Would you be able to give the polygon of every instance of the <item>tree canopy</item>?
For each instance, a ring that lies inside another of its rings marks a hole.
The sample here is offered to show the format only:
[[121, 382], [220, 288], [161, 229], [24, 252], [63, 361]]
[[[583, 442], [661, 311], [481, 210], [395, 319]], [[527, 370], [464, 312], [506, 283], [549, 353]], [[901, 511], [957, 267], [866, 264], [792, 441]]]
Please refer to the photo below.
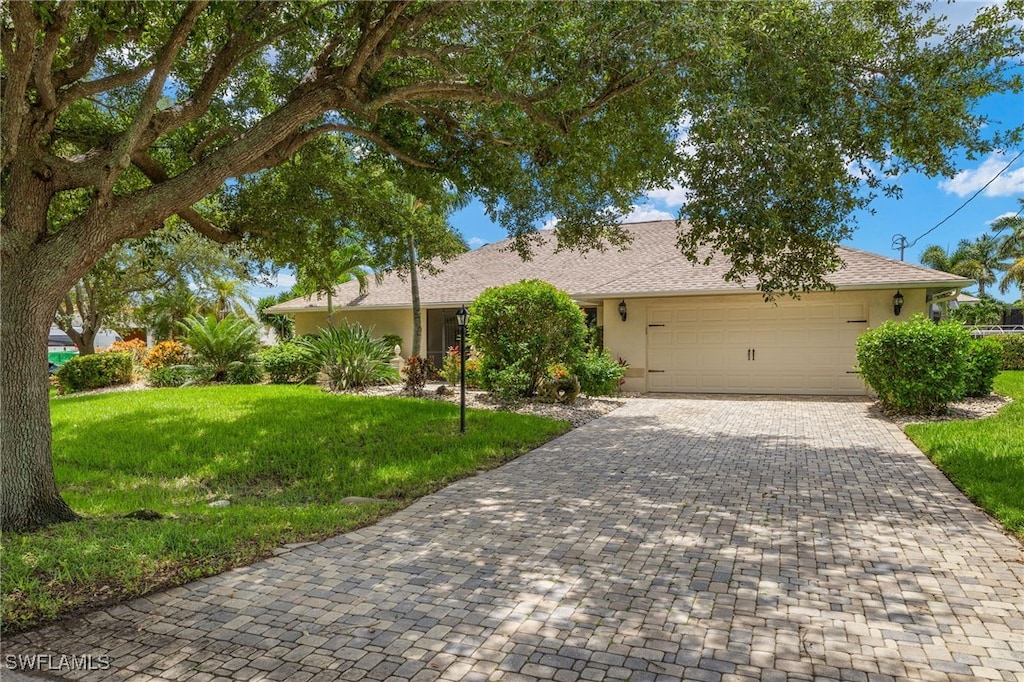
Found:
[[147, 235], [176, 213], [199, 233], [218, 241], [237, 240], [246, 226], [227, 224], [201, 201], [231, 181], [280, 165], [325, 132], [340, 136], [357, 162], [401, 169], [413, 196], [442, 178], [463, 195], [476, 195], [526, 253], [537, 228], [549, 215], [559, 218], [557, 237], [563, 247], [587, 248], [624, 242], [615, 224], [640, 194], [678, 184], [690, 191], [679, 247], [696, 260], [699, 246], [725, 251], [734, 263], [729, 278], [754, 277], [767, 294], [819, 287], [836, 263], [834, 243], [849, 233], [848, 217], [877, 191], [896, 192], [887, 175], [909, 169], [950, 175], [955, 153], [980, 154], [1018, 139], [1019, 130], [1001, 134], [971, 107], [989, 93], [1021, 89], [1011, 70], [1022, 49], [1013, 21], [1024, 15], [1020, 1], [982, 8], [971, 25], [949, 31], [923, 7], [904, 2], [479, 2], [400, 0], [393, 2], [84, 2], [9, 2], [0, 7], [2, 230], [0, 300], [5, 325], [25, 330], [30, 342], [2, 335], [3, 501], [0, 525], [16, 528], [72, 516], [52, 482], [43, 359], [46, 328], [63, 295], [118, 241]]

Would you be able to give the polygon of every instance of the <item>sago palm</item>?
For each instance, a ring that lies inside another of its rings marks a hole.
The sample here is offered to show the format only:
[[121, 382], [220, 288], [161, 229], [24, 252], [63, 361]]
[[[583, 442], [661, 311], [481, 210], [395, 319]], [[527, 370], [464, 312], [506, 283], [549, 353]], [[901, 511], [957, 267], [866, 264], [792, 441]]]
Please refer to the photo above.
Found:
[[196, 365], [207, 370], [211, 374], [214, 381], [222, 381], [227, 377], [229, 366], [237, 362], [245, 363], [250, 362], [259, 346], [259, 338], [257, 326], [249, 319], [229, 316], [220, 321], [213, 315], [203, 317], [196, 315], [179, 324], [192, 350]]

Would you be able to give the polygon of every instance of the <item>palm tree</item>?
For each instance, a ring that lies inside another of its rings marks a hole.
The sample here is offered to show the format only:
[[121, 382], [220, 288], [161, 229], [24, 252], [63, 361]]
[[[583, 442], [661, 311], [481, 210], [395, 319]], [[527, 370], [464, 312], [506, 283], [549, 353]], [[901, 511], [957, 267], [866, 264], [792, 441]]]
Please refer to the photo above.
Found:
[[996, 283], [997, 279], [996, 272], [1004, 270], [1008, 267], [1009, 263], [1000, 258], [1001, 246], [1001, 240], [984, 233], [973, 242], [962, 241], [961, 245], [964, 249], [964, 256], [963, 265], [967, 275], [977, 281], [979, 297], [986, 297], [985, 287]]
[[[1024, 289], [1024, 214], [1024, 199], [1018, 199], [1023, 208], [1016, 215], [999, 218], [992, 223], [991, 229], [1002, 237], [999, 252], [1000, 257], [1009, 259], [1004, 268], [1004, 275], [999, 284], [1000, 293], [1006, 293], [1010, 286], [1016, 284]], [[1001, 234], [1009, 229], [1009, 234], [1003, 235]]]
[[182, 322], [191, 316], [199, 312], [202, 307], [202, 302], [184, 282], [178, 281], [169, 289], [156, 294], [150, 301], [140, 306], [137, 312], [138, 318], [151, 328], [155, 338], [159, 340], [175, 338], [178, 331], [178, 323]]
[[967, 258], [965, 246], [970, 243], [966, 240], [961, 240], [956, 250], [950, 252], [938, 245], [931, 245], [925, 248], [920, 257], [920, 262], [926, 266], [944, 272], [966, 277], [970, 276], [967, 272], [965, 262]]
[[973, 279], [978, 283], [978, 296], [986, 296], [985, 287], [996, 282], [996, 271], [1005, 269], [1006, 265], [1000, 258], [1000, 240], [993, 238], [989, 235], [984, 234], [974, 241], [963, 239], [957, 244], [957, 248], [951, 253], [936, 245], [927, 246], [920, 258], [921, 263], [934, 269]]
[[333, 326], [333, 291], [336, 286], [354, 278], [359, 284], [359, 295], [364, 295], [368, 289], [369, 275], [368, 268], [373, 259], [365, 247], [356, 243], [345, 243], [328, 252], [299, 265], [296, 269], [296, 284], [291, 292], [295, 295], [310, 295], [314, 293], [323, 293], [327, 295], [328, 318], [329, 325]]
[[249, 314], [246, 305], [253, 306], [254, 302], [244, 282], [236, 279], [223, 278], [218, 276], [210, 279], [208, 285], [213, 294], [212, 309], [218, 320], [222, 320], [230, 314], [242, 318], [248, 318]]

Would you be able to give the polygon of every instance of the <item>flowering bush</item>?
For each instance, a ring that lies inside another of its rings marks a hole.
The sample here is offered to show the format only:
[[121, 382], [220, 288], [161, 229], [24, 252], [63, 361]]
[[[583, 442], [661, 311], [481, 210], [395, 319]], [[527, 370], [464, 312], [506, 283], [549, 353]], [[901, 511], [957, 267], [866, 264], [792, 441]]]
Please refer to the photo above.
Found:
[[149, 352], [143, 362], [143, 366], [149, 370], [165, 367], [187, 364], [189, 360], [189, 352], [187, 347], [183, 344], [174, 340], [168, 340], [157, 343]]
[[[459, 346], [452, 346], [448, 350], [444, 359], [442, 367], [439, 373], [444, 380], [453, 385], [458, 385], [460, 380], [460, 368], [461, 362]], [[466, 383], [467, 387], [476, 388], [479, 386], [479, 373], [480, 363], [478, 359], [471, 355], [467, 357], [466, 366]]]
[[142, 364], [148, 353], [148, 349], [145, 342], [140, 339], [133, 339], [128, 341], [116, 341], [108, 348], [103, 351], [108, 353], [123, 352], [131, 353], [134, 365]]

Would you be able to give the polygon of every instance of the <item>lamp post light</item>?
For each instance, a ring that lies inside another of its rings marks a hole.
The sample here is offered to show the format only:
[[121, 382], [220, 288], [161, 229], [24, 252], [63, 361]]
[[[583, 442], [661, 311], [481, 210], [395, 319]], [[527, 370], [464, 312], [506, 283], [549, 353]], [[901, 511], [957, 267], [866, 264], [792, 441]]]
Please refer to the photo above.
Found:
[[464, 305], [456, 312], [456, 319], [459, 329], [460, 345], [460, 433], [464, 433], [466, 428], [466, 387], [465, 376], [466, 354], [466, 330], [469, 313]]

